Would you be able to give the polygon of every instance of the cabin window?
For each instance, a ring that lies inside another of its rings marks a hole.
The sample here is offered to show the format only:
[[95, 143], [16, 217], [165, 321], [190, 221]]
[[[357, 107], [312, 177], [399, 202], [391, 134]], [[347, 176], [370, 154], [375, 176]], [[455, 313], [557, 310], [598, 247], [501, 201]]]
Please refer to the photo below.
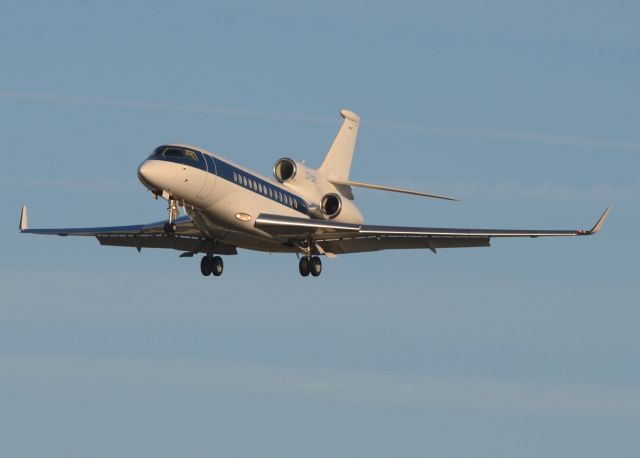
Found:
[[272, 199], [273, 197], [273, 193], [272, 188], [269, 188], [269, 195]]
[[293, 202], [293, 206], [296, 210], [298, 208], [297, 201], [297, 199], [294, 199]]
[[242, 180], [245, 187], [248, 187], [248, 183], [246, 177], [244, 176], [242, 176]]
[[237, 182], [237, 176], [236, 172], [233, 172], [233, 178], [234, 182]]

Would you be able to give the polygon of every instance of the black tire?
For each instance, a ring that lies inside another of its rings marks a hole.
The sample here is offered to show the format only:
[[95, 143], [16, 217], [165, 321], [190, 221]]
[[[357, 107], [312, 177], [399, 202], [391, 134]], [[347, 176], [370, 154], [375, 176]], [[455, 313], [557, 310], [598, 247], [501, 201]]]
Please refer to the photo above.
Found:
[[204, 256], [201, 261], [200, 266], [201, 271], [202, 275], [207, 276], [211, 275], [212, 271], [212, 267], [211, 258], [208, 256]]
[[321, 274], [322, 270], [322, 263], [320, 258], [316, 256], [315, 256], [311, 258], [310, 267], [309, 265], [311, 274], [315, 277], [317, 277]]
[[176, 232], [177, 227], [175, 223], [168, 223], [168, 222], [164, 224], [164, 231], [168, 234], [172, 234]]
[[211, 261], [211, 270], [213, 275], [215, 276], [219, 276], [223, 273], [224, 265], [222, 258], [218, 256], [214, 256]]
[[300, 259], [299, 264], [299, 270], [300, 274], [304, 277], [308, 276], [310, 272], [310, 260], [311, 259], [306, 256], [305, 256]]

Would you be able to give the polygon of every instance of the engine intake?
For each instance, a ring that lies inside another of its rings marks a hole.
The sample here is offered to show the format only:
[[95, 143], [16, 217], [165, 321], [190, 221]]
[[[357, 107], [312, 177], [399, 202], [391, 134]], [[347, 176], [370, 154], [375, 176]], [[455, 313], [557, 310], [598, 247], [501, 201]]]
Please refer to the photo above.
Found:
[[297, 166], [295, 161], [289, 158], [283, 158], [276, 161], [273, 168], [273, 172], [275, 179], [282, 183], [291, 180], [295, 177], [297, 170]]
[[325, 195], [322, 199], [321, 204], [321, 210], [326, 216], [330, 218], [334, 218], [338, 216], [342, 208], [342, 203], [341, 199], [338, 195], [333, 193], [330, 193]]

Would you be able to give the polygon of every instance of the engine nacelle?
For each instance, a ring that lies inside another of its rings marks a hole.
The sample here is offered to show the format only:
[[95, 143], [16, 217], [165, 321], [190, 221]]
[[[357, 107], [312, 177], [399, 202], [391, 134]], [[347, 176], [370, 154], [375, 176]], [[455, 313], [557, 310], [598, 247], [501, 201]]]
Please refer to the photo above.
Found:
[[309, 168], [305, 164], [289, 158], [281, 158], [276, 161], [273, 168], [273, 175], [277, 181], [286, 185], [303, 197], [309, 204], [309, 214], [312, 218], [323, 219], [332, 219], [338, 217], [341, 213], [345, 205], [349, 206], [350, 201], [343, 204], [342, 197], [339, 193], [331, 192], [326, 192], [336, 188], [331, 184], [316, 170]]
[[273, 168], [273, 174], [277, 181], [282, 183], [289, 182], [293, 181], [298, 173], [300, 168], [304, 168], [304, 165], [297, 162], [292, 159], [288, 158], [282, 158], [277, 160]]
[[322, 199], [321, 203], [321, 207], [322, 213], [331, 219], [337, 217], [340, 213], [342, 209], [342, 202], [341, 198], [338, 194], [332, 193], [327, 193]]

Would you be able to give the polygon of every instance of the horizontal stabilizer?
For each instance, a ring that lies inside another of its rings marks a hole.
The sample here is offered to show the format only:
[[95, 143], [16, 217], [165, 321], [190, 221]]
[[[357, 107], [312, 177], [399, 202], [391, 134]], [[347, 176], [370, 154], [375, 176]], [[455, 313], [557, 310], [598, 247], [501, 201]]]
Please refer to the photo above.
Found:
[[420, 196], [426, 197], [446, 200], [453, 201], [458, 201], [458, 199], [451, 197], [440, 195], [427, 193], [416, 191], [397, 188], [386, 186], [354, 181], [336, 179], [330, 178], [329, 181], [336, 185], [343, 185], [378, 190], [401, 193]]

